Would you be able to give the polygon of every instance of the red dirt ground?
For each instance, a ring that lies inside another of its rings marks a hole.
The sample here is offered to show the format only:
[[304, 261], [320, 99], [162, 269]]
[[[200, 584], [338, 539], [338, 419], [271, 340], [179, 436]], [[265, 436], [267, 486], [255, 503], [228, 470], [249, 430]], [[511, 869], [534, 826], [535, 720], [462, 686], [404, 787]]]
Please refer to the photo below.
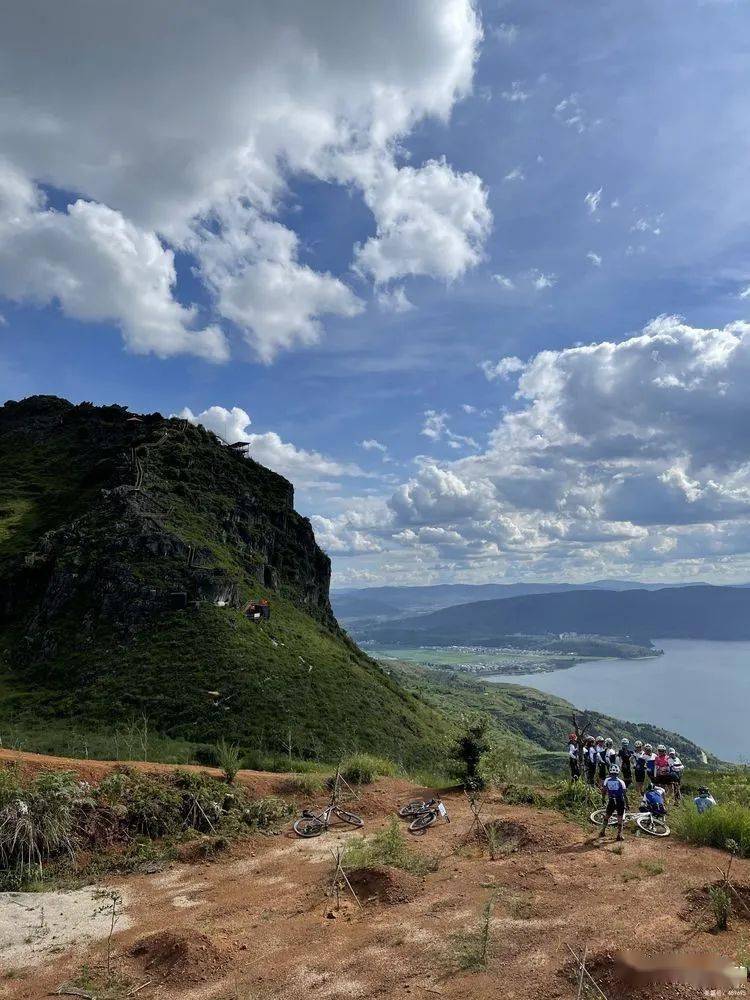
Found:
[[[136, 996], [142, 1000], [284, 1000], [392, 997], [513, 1000], [574, 1000], [579, 994], [568, 946], [591, 955], [591, 968], [609, 1000], [636, 996], [662, 1000], [705, 996], [701, 991], [683, 986], [660, 986], [636, 993], [623, 992], [611, 975], [608, 957], [623, 947], [647, 952], [689, 950], [722, 955], [733, 960], [750, 946], [750, 915], [736, 914], [727, 933], [713, 934], [704, 904], [705, 887], [715, 882], [728, 856], [712, 850], [630, 835], [619, 854], [611, 838], [600, 845], [593, 827], [585, 830], [554, 812], [488, 801], [481, 817], [519, 824], [525, 834], [515, 848], [494, 861], [470, 833], [471, 813], [459, 792], [444, 795], [453, 823], [433, 827], [412, 846], [439, 859], [437, 871], [417, 878], [386, 870], [359, 877], [367, 900], [361, 910], [345, 889], [339, 911], [329, 890], [335, 867], [332, 852], [349, 836], [363, 836], [388, 825], [398, 804], [425, 791], [399, 779], [381, 779], [351, 806], [366, 818], [364, 832], [331, 831], [314, 840], [300, 840], [287, 829], [278, 837], [257, 836], [210, 861], [174, 865], [165, 872], [107, 880], [108, 887], [128, 889], [130, 928], [114, 932], [114, 966], [127, 985], [109, 997]], [[43, 964], [0, 974], [0, 994], [12, 1000], [36, 1000], [75, 977], [84, 963], [94, 970], [103, 968], [106, 947], [102, 941], [72, 952], [48, 955]], [[474, 971], [461, 969], [457, 959], [491, 895], [495, 897], [487, 968]], [[115, 764], [23, 755], [23, 767], [76, 769], [86, 780], [97, 781]], [[285, 776], [243, 771], [237, 779], [259, 793], [277, 792]], [[737, 884], [750, 884], [750, 861], [735, 861], [732, 871]], [[169, 770], [165, 765], [138, 764], [149, 771]], [[19, 756], [0, 750], [0, 763]]]

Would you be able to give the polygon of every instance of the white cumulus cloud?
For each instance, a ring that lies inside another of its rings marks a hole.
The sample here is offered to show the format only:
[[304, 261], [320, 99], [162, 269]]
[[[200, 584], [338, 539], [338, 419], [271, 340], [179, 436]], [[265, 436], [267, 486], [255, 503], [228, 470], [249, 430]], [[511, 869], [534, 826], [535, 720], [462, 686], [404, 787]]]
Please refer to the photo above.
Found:
[[[492, 219], [481, 179], [438, 160], [403, 167], [397, 162], [401, 140], [425, 117], [447, 120], [455, 103], [470, 94], [482, 29], [472, 0], [415, 0], [407, 4], [366, 0], [353, 6], [337, 0], [306, 4], [285, 0], [274, 4], [184, 1], [177, 17], [171, 6], [136, 0], [129, 4], [94, 4], [79, 0], [60, 5], [28, 0], [5, 19], [0, 44], [0, 147], [14, 179], [4, 191], [11, 204], [0, 239], [4, 268], [0, 293], [43, 303], [55, 299], [70, 317], [118, 323], [128, 349], [166, 355], [186, 351], [218, 361], [227, 355], [226, 341], [215, 323], [200, 323], [195, 309], [176, 300], [173, 250], [194, 255], [196, 274], [212, 295], [209, 305], [220, 321], [237, 325], [262, 360], [319, 339], [326, 316], [351, 317], [362, 307], [341, 276], [324, 273], [299, 257], [296, 235], [276, 218], [295, 176], [306, 176], [347, 186], [371, 208], [376, 232], [356, 253], [355, 265], [380, 285], [407, 274], [453, 280], [479, 261]], [[38, 184], [77, 193], [67, 211], [50, 212], [39, 201]]]

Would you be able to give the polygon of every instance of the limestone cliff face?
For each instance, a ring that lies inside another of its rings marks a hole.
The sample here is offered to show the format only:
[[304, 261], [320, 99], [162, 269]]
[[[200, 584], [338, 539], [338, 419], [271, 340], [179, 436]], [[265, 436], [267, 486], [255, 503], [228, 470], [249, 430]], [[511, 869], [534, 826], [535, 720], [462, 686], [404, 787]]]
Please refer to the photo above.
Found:
[[74, 645], [85, 646], [91, 635], [103, 627], [113, 628], [124, 642], [143, 622], [164, 612], [208, 602], [239, 606], [254, 596], [279, 594], [334, 631], [338, 629], [329, 604], [330, 560], [318, 547], [309, 521], [293, 510], [293, 485], [204, 429], [156, 414], [137, 416], [118, 406], [75, 405], [54, 397], [34, 397], [0, 407], [0, 623], [20, 633], [16, 651], [26, 659], [38, 660], [55, 654], [59, 640], [58, 620], [74, 624]]

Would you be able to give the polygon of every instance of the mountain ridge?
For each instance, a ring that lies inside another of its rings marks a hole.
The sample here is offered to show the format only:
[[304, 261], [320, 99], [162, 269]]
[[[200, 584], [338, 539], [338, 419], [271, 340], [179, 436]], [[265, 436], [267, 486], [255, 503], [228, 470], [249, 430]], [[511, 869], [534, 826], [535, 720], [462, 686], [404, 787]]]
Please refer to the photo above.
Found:
[[515, 634], [551, 634], [567, 632], [635, 638], [639, 640], [663, 638], [750, 639], [750, 592], [747, 588], [698, 585], [693, 587], [619, 591], [587, 590], [525, 596], [461, 604], [432, 613], [370, 626], [364, 630], [367, 638], [379, 643], [426, 644], [444, 645], [471, 641], [475, 645], [491, 645], [505, 636]]

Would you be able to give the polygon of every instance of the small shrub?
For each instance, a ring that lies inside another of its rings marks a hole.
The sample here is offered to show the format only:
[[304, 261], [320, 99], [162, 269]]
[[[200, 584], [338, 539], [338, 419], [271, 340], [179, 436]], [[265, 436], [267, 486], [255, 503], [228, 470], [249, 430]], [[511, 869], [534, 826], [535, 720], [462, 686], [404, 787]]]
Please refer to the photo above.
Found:
[[110, 807], [121, 817], [128, 831], [154, 839], [179, 832], [183, 825], [182, 796], [179, 789], [166, 781], [123, 768], [105, 777], [96, 791], [96, 798], [99, 803]]
[[195, 763], [202, 766], [209, 767], [219, 767], [219, 760], [216, 745], [202, 745], [195, 748], [192, 756]]
[[481, 718], [470, 724], [462, 735], [457, 740], [452, 753], [455, 764], [455, 773], [467, 789], [480, 789], [484, 787], [484, 780], [480, 771], [480, 763], [482, 758], [490, 749], [488, 734], [489, 724], [487, 718]]
[[250, 803], [243, 809], [243, 817], [248, 825], [256, 829], [265, 830], [278, 825], [287, 819], [291, 814], [293, 810], [292, 806], [280, 798], [273, 796], [267, 796]]
[[716, 931], [726, 931], [728, 928], [728, 922], [732, 909], [731, 898], [727, 889], [722, 886], [712, 886], [709, 890], [709, 895], [711, 907], [714, 916], [715, 924]]
[[549, 806], [569, 815], [584, 819], [594, 810], [602, 806], [602, 801], [600, 791], [580, 781], [566, 781], [559, 786], [557, 792], [546, 801]]
[[518, 741], [509, 736], [497, 740], [481, 757], [478, 764], [478, 773], [483, 784], [502, 790], [512, 783], [528, 782], [533, 774], [533, 770], [526, 764]]
[[348, 839], [342, 860], [343, 867], [351, 869], [368, 868], [388, 866], [406, 871], [415, 875], [422, 875], [435, 870], [436, 860], [413, 849], [408, 842], [398, 821], [394, 818], [387, 828], [366, 838]]
[[670, 825], [677, 836], [690, 843], [727, 850], [727, 842], [734, 841], [737, 849], [731, 852], [741, 857], [750, 857], [750, 809], [736, 803], [729, 802], [712, 807], [701, 814], [691, 803], [670, 813]]
[[242, 754], [237, 744], [229, 743], [223, 739], [215, 747], [218, 765], [224, 773], [227, 783], [232, 784], [241, 767], [242, 761]]
[[312, 773], [290, 775], [283, 783], [283, 791], [288, 794], [294, 794], [309, 797], [314, 797], [324, 791], [325, 787], [325, 783], [323, 779], [320, 775]]
[[377, 776], [394, 776], [398, 774], [398, 770], [393, 761], [367, 754], [355, 754], [342, 762], [340, 770], [341, 776], [348, 782], [352, 784], [368, 784], [373, 782]]
[[483, 908], [478, 927], [474, 931], [462, 932], [454, 936], [456, 964], [462, 969], [468, 971], [479, 971], [486, 968], [491, 942], [491, 923], [495, 899], [493, 894]]
[[521, 785], [510, 784], [505, 788], [502, 798], [504, 803], [511, 805], [531, 805], [536, 806], [543, 805], [545, 801], [543, 797], [530, 786], [521, 784]]
[[4, 772], [0, 789], [0, 868], [5, 869], [5, 882], [22, 884], [35, 874], [41, 876], [44, 863], [51, 858], [73, 853], [73, 836], [77, 804], [84, 791], [71, 773], [43, 772], [23, 787], [17, 771]]
[[647, 874], [651, 876], [657, 876], [665, 872], [665, 868], [664, 863], [646, 860], [639, 861], [639, 864], [641, 869]]

